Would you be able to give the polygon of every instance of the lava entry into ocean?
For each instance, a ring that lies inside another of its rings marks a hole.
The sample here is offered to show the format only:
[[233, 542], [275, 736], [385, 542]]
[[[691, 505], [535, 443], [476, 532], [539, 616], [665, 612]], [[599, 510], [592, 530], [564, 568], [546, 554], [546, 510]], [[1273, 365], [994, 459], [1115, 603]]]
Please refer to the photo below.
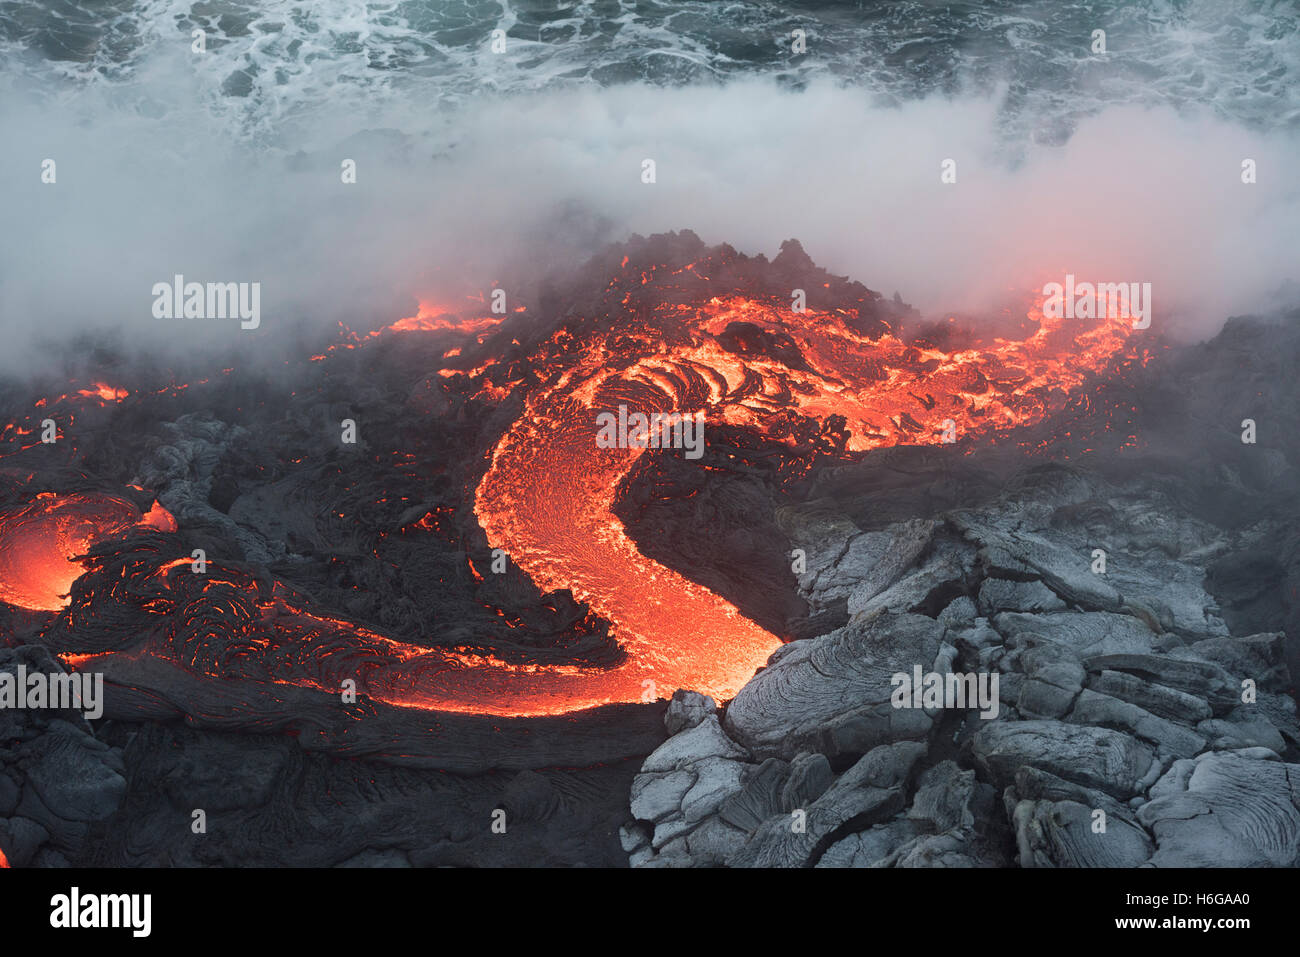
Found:
[[[402, 411], [461, 427], [465, 448], [383, 447], [382, 429], [370, 427], [368, 455], [345, 467], [335, 446], [309, 466], [301, 455], [245, 468], [236, 493], [214, 508], [219, 482], [204, 477], [206, 501], [194, 501], [192, 475], [202, 442], [233, 455], [235, 421], [174, 443], [170, 456], [192, 455], [182, 468], [156, 466], [132, 498], [86, 492], [87, 468], [74, 492], [43, 475], [25, 423], [8, 425], [11, 484], [0, 519], [0, 602], [45, 614], [39, 638], [76, 668], [115, 666], [112, 681], [173, 669], [199, 679], [234, 679], [336, 694], [346, 681], [374, 701], [407, 708], [501, 716], [557, 715], [609, 704], [654, 701], [684, 687], [729, 700], [786, 638], [756, 623], [729, 600], [642, 552], [615, 510], [648, 461], [682, 450], [600, 446], [596, 440], [601, 413], [700, 414], [707, 453], [694, 469], [762, 473], [780, 488], [796, 487], [817, 465], [893, 445], [956, 445], [954, 455], [1044, 420], [1087, 395], [1091, 382], [1127, 355], [1128, 319], [1053, 320], [1034, 305], [1011, 336], [907, 333], [910, 309], [814, 267], [795, 242], [773, 261], [685, 243], [692, 257], [666, 252], [652, 240], [636, 242], [586, 268], [603, 271], [601, 282], [503, 314], [452, 315], [431, 307], [376, 334], [349, 337], [300, 363], [306, 378], [277, 402], [323, 402], [368, 369], [393, 361], [398, 337], [405, 363], [432, 355]], [[396, 616], [425, 590], [486, 589], [493, 555], [516, 566], [542, 593], [532, 603], [576, 651], [529, 644], [530, 618], [478, 597], [467, 603], [497, 627], [498, 641], [476, 641], [467, 622], [397, 628], [349, 613], [354, 606]], [[384, 487], [370, 518], [333, 505], [318, 506], [311, 521], [294, 519], [306, 499], [330, 500], [310, 482], [353, 473], [364, 467], [373, 486], [387, 473], [441, 485], [425, 500]], [[119, 423], [149, 421], [171, 434], [194, 426], [176, 405], [187, 386], [145, 390], [130, 382], [82, 397]], [[417, 577], [399, 556], [421, 535], [459, 548], [459, 572]], [[222, 529], [230, 551], [197, 564], [186, 535], [198, 515], [210, 540]], [[440, 458], [476, 463], [471, 479], [450, 490]], [[307, 557], [322, 571], [309, 581], [293, 578]], [[807, 289], [807, 308], [792, 307], [793, 288]], [[103, 480], [131, 484], [135, 471]]]

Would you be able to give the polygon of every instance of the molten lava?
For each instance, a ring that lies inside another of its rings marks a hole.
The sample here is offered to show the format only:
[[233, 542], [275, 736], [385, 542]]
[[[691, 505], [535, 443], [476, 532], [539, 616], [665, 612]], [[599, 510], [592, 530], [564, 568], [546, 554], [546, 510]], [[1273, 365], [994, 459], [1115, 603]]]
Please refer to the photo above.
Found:
[[[628, 658], [619, 668], [587, 673], [577, 707], [642, 700], [642, 695], [686, 687], [723, 699], [732, 697], [781, 643], [718, 596], [641, 554], [613, 513], [619, 486], [645, 453], [645, 449], [598, 449], [594, 442], [596, 415], [625, 403], [644, 413], [704, 411], [707, 422], [754, 428], [776, 437], [790, 410], [817, 419], [844, 415], [852, 432], [849, 449], [862, 450], [903, 443], [938, 442], [947, 428], [963, 436], [985, 434], [1039, 420], [1122, 346], [1128, 329], [1124, 320], [1102, 321], [1071, 335], [1063, 321], [1044, 319], [1040, 303], [1030, 314], [1039, 329], [1023, 341], [997, 340], [991, 348], [953, 352], [910, 346], [889, 334], [869, 340], [836, 313], [792, 311], [745, 298], [717, 298], [700, 307], [663, 306], [667, 321], [632, 326], [617, 352], [601, 341], [563, 352], [567, 360], [549, 387], [532, 396], [524, 414], [497, 444], [491, 466], [477, 490], [476, 513], [492, 545], [503, 549], [545, 590], [567, 588], [612, 624]], [[514, 703], [539, 708], [574, 694], [571, 676], [531, 675]], [[780, 346], [775, 351], [738, 348], [738, 329], [756, 343]], [[628, 341], [638, 344], [639, 354], [627, 352]]]
[[[792, 450], [815, 427], [844, 421], [849, 451], [992, 436], [1050, 415], [1125, 346], [1127, 320], [1052, 320], [1031, 309], [1036, 331], [1021, 340], [999, 339], [986, 346], [952, 351], [906, 342], [887, 332], [867, 335], [844, 310], [794, 312], [769, 301], [730, 294], [701, 301], [630, 307], [628, 291], [616, 329], [579, 318], [565, 323], [534, 349], [528, 364], [487, 359], [471, 370], [441, 370], [444, 379], [459, 375], [488, 402], [516, 393], [524, 410], [499, 439], [475, 494], [474, 510], [491, 546], [502, 549], [544, 591], [567, 589], [609, 623], [624, 655], [614, 667], [510, 662], [471, 648], [421, 648], [321, 614], [278, 582], [268, 590], [247, 573], [211, 566], [206, 576], [192, 575], [185, 559], [133, 565], [116, 573], [114, 592], [148, 605], [153, 621], [167, 621], [151, 651], [191, 671], [316, 688], [335, 694], [345, 678], [371, 697], [397, 706], [509, 716], [558, 714], [613, 703], [650, 701], [686, 687], [724, 699], [732, 697], [782, 642], [718, 595], [642, 554], [614, 513], [622, 485], [647, 456], [681, 453], [596, 446], [597, 416], [624, 405], [640, 413], [704, 413], [705, 429], [745, 429]], [[173, 530], [176, 523], [162, 510], [143, 517], [124, 499], [47, 495], [0, 517], [0, 600], [31, 609], [58, 610], [82, 569], [73, 556], [138, 524]], [[420, 315], [395, 324], [393, 331], [458, 329], [482, 337], [505, 316], [457, 324], [434, 306], [422, 306]], [[626, 277], [609, 284], [615, 295], [647, 285], [653, 273], [626, 268]], [[119, 402], [126, 394], [110, 389], [96, 396]], [[75, 625], [84, 610], [74, 606], [66, 613]]]
[[403, 318], [385, 327], [382, 332], [434, 331], [479, 332], [494, 327], [505, 319], [505, 315], [492, 315], [461, 319], [449, 309], [426, 301], [421, 301], [416, 316]]
[[164, 531], [175, 531], [177, 526], [173, 517], [157, 503], [144, 515], [129, 501], [111, 496], [78, 494], [60, 496], [43, 492], [26, 506], [0, 514], [0, 601], [32, 610], [56, 611], [66, 606], [71, 585], [85, 571], [77, 559], [97, 543], [123, 535], [131, 528], [142, 525]]

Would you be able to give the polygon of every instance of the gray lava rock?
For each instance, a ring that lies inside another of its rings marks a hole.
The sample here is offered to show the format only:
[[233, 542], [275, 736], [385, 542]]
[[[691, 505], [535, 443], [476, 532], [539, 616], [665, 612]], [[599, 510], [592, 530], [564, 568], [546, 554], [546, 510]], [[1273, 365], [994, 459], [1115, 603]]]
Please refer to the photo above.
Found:
[[978, 614], [978, 610], [972, 599], [962, 594], [955, 599], [939, 614], [937, 621], [948, 627], [973, 624]]
[[1138, 810], [1138, 820], [1156, 837], [1157, 849], [1150, 861], [1157, 866], [1220, 867], [1295, 866], [1300, 859], [1300, 810], [1296, 782], [1300, 780], [1300, 765], [1284, 764], [1262, 748], [1229, 753], [1209, 752], [1195, 759], [1178, 761], [1152, 788], [1152, 800]]
[[790, 768], [787, 763], [775, 758], [769, 758], [756, 768], [748, 769], [742, 789], [720, 805], [720, 816], [724, 820], [748, 834], [773, 815], [789, 809], [785, 807], [783, 799], [785, 784], [789, 780]]
[[989, 578], [981, 585], [979, 593], [979, 609], [981, 614], [988, 615], [1003, 611], [1040, 612], [1061, 610], [1066, 608], [1065, 603], [1040, 581], [1023, 582], [997, 578]]
[[1210, 739], [1210, 747], [1217, 751], [1264, 747], [1280, 756], [1286, 749], [1286, 743], [1276, 727], [1262, 714], [1242, 713], [1247, 709], [1239, 707], [1228, 720], [1218, 719], [1205, 720], [1197, 725], [1197, 731]]
[[737, 761], [718, 758], [709, 758], [692, 765], [698, 777], [695, 783], [682, 799], [681, 814], [685, 823], [694, 824], [715, 813], [723, 801], [740, 790], [744, 765]]
[[707, 717], [716, 714], [716, 705], [712, 698], [692, 691], [678, 689], [673, 695], [664, 717], [665, 725], [669, 735], [675, 735], [684, 730], [696, 726]]
[[661, 773], [643, 773], [634, 779], [631, 796], [631, 811], [636, 819], [653, 822], [657, 822], [679, 812], [682, 800], [697, 781], [694, 771], [684, 770]]
[[728, 866], [759, 867], [795, 867], [813, 865], [813, 854], [821, 840], [847, 821], [872, 815], [887, 817], [902, 809], [905, 803], [903, 786], [915, 763], [924, 752], [924, 746], [916, 742], [902, 742], [874, 749], [847, 771], [819, 798], [807, 808], [776, 816], [764, 822], [745, 845], [728, 860]]
[[817, 868], [863, 868], [880, 866], [900, 847], [917, 837], [917, 826], [908, 819], [896, 819], [886, 824], [878, 825], [843, 838], [831, 845], [816, 864]]
[[788, 810], [807, 806], [823, 794], [835, 779], [829, 762], [823, 754], [806, 753], [797, 756], [791, 763], [789, 769], [789, 777], [781, 792], [781, 809]]
[[1137, 676], [1118, 671], [1103, 670], [1089, 678], [1088, 685], [1091, 690], [1132, 703], [1157, 716], [1175, 721], [1190, 723], [1208, 719], [1212, 713], [1210, 706], [1203, 698], [1149, 681]]
[[847, 518], [827, 515], [811, 509], [785, 509], [778, 518], [794, 544], [804, 549], [807, 556], [807, 571], [800, 576], [800, 588], [815, 611], [830, 607], [838, 601], [849, 600], [851, 615], [872, 598], [894, 584], [925, 550], [935, 526], [933, 522], [921, 520], [903, 523], [886, 531], [863, 532]]
[[652, 832], [639, 822], [631, 822], [620, 827], [619, 832], [620, 844], [624, 851], [630, 854], [642, 848], [649, 846]]
[[1016, 834], [1020, 866], [1025, 867], [1135, 867], [1147, 861], [1153, 851], [1153, 842], [1141, 827], [1118, 815], [1108, 814], [1104, 820], [1105, 832], [1097, 832], [1098, 819], [1095, 808], [1072, 801], [1046, 802], [1023, 801], [1015, 806], [1012, 819]]
[[805, 751], [820, 751], [832, 757], [842, 753], [862, 753], [884, 743], [925, 737], [934, 722], [923, 710], [897, 709], [891, 706], [891, 676], [896, 672], [911, 673], [914, 665], [921, 664], [928, 672], [939, 654], [944, 629], [933, 619], [918, 615], [885, 613], [855, 621], [823, 637], [786, 646], [787, 652], [748, 683], [729, 706], [725, 721], [727, 733], [759, 757], [776, 756], [788, 760]]
[[721, 866], [744, 846], [748, 833], [729, 824], [719, 817], [710, 817], [694, 829], [662, 847], [659, 856], [663, 859], [680, 861], [682, 866], [697, 866], [708, 867]]
[[1029, 636], [1067, 649], [1080, 659], [1124, 652], [1145, 653], [1151, 650], [1156, 636], [1147, 624], [1128, 615], [1105, 612], [1059, 612], [1033, 615], [1006, 611], [994, 617], [994, 626], [1009, 638]]
[[921, 776], [916, 794], [906, 816], [917, 825], [920, 830], [936, 833], [973, 826], [974, 819], [970, 806], [975, 786], [975, 771], [961, 770], [955, 762], [948, 760], [930, 768]]
[[1030, 648], [1020, 655], [1020, 664], [1027, 677], [1019, 689], [1015, 700], [1018, 711], [1028, 718], [1060, 718], [1069, 712], [1080, 692], [1086, 674], [1076, 655], [1067, 647], [1047, 643]]
[[736, 760], [745, 760], [749, 755], [723, 731], [715, 715], [710, 714], [693, 726], [673, 736], [646, 758], [642, 766], [642, 772], [660, 772], [679, 769], [706, 758], [715, 757]]
[[1211, 662], [1182, 659], [1164, 655], [1133, 653], [1107, 653], [1090, 656], [1083, 663], [1090, 672], [1111, 670], [1131, 673], [1153, 683], [1166, 686], [1206, 700], [1215, 714], [1224, 714], [1240, 702], [1240, 682], [1218, 665]]
[[966, 532], [968, 539], [981, 545], [980, 561], [990, 574], [1018, 578], [1030, 575], [1041, 578], [1050, 590], [1070, 603], [1092, 610], [1115, 611], [1121, 607], [1120, 593], [1102, 576], [1091, 573], [1091, 544], [1085, 541], [1070, 541], [1058, 534], [1044, 530], [1034, 531], [999, 527], [984, 516], [963, 512], [955, 517], [954, 522]]
[[868, 616], [887, 610], [905, 610], [920, 611], [931, 596], [947, 588], [958, 586], [969, 577], [975, 566], [976, 550], [967, 544], [947, 537], [936, 537], [924, 555], [923, 563], [915, 569], [907, 571], [901, 578], [884, 591], [868, 596], [860, 591], [850, 595], [846, 606], [850, 615]]
[[[781, 525], [811, 557], [800, 587], [815, 609], [847, 605], [849, 621], [832, 632], [782, 647], [727, 707], [720, 738], [709, 732], [690, 748], [671, 748], [655, 766], [659, 775], [691, 766], [688, 753], [737, 764], [739, 786], [715, 805], [711, 788], [704, 807], [717, 808], [692, 827], [679, 810], [657, 826], [649, 865], [892, 867], [936, 866], [1115, 867], [1222, 864], [1294, 866], [1300, 853], [1300, 774], [1279, 759], [1300, 744], [1286, 637], [1259, 611], [1255, 635], [1231, 638], [1214, 597], [1205, 590], [1205, 564], [1239, 546], [1227, 532], [1189, 515], [1146, 479], [1129, 480], [1123, 491], [1074, 466], [1031, 466], [987, 504], [867, 530], [895, 476], [879, 480], [866, 464], [836, 470], [818, 489], [846, 496], [845, 515], [832, 497], [783, 510]], [[1002, 707], [992, 720], [891, 706], [892, 675], [923, 671], [998, 673]], [[1093, 548], [1107, 551], [1106, 572], [1093, 574]], [[1243, 680], [1253, 681], [1256, 698], [1242, 701]], [[855, 491], [865, 473], [869, 491]], [[722, 738], [744, 752], [731, 755]], [[1013, 836], [1016, 860], [1006, 859]]]
[[126, 791], [120, 755], [70, 723], [55, 720], [51, 722], [47, 733], [22, 748], [27, 783], [49, 811], [66, 822], [104, 821], [116, 812]]
[[1009, 784], [1022, 766], [1030, 765], [1126, 800], [1143, 789], [1143, 781], [1160, 770], [1152, 749], [1129, 735], [1108, 729], [1063, 724], [1051, 721], [998, 722], [983, 727], [973, 738], [973, 752], [977, 763], [1000, 787]]
[[1130, 703], [1085, 688], [1080, 695], [1069, 717], [1070, 722], [1127, 731], [1142, 739], [1158, 746], [1165, 752], [1180, 757], [1190, 757], [1200, 752], [1206, 745], [1205, 738], [1185, 727], [1154, 715]]

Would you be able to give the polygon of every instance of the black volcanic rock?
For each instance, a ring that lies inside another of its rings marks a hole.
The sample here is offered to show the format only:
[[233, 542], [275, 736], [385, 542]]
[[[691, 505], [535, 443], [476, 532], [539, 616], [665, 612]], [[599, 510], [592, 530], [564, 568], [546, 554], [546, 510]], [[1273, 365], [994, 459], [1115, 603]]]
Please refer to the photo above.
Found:
[[[728, 706], [722, 728], [748, 755], [716, 814], [689, 821], [666, 801], [659, 820], [681, 821], [670, 839], [642, 848], [631, 860], [637, 866], [773, 865], [778, 866], [1296, 866], [1300, 852], [1300, 734], [1294, 678], [1296, 593], [1289, 587], [1295, 539], [1287, 503], [1294, 499], [1298, 448], [1280, 436], [1266, 449], [1276, 465], [1209, 466], [1256, 452], [1225, 440], [1206, 455], [1196, 437], [1220, 411], [1175, 377], [1230, 385], [1241, 339], [1300, 358], [1294, 326], [1234, 324], [1215, 341], [1149, 365], [1171, 433], [1155, 432], [1133, 452], [1086, 455], [1081, 463], [1027, 461], [1019, 451], [992, 447], [963, 458], [937, 449], [889, 449], [819, 472], [806, 500], [781, 506], [778, 524], [788, 541], [809, 553], [798, 587], [810, 610], [848, 608], [848, 624], [781, 648]], [[978, 708], [902, 710], [891, 707], [891, 675], [919, 666], [943, 673], [998, 673], [998, 714], [981, 718]], [[802, 833], [792, 829], [793, 768], [827, 767], [834, 781], [822, 795], [795, 799], [814, 809], [828, 794], [852, 792], [852, 802]], [[913, 768], [890, 789], [855, 779], [845, 755], [880, 756], [900, 746], [919, 749]], [[1290, 409], [1298, 400], [1281, 376], [1269, 377], [1260, 407]], [[1231, 506], [1213, 515], [1203, 505], [1216, 496], [1234, 498]], [[689, 761], [674, 736], [661, 748]], [[1095, 549], [1106, 552], [1105, 572], [1094, 570]], [[1040, 431], [1058, 435], [1062, 424], [1048, 420]], [[1073, 432], [1085, 421], [1066, 411]]]
[[739, 355], [750, 356], [758, 355], [776, 358], [791, 369], [807, 369], [806, 364], [793, 338], [788, 335], [768, 332], [751, 323], [737, 321], [729, 323], [719, 338], [719, 342], [725, 348]]
[[[11, 866], [67, 866], [93, 852], [94, 824], [113, 818], [128, 791], [122, 752], [99, 739], [83, 714], [76, 710], [4, 707], [0, 712], [0, 840]], [[20, 664], [27, 674], [56, 675], [67, 671], [42, 647], [29, 645], [12, 649], [0, 648], [0, 671], [16, 678]]]
[[[68, 610], [53, 616], [0, 606], [2, 669], [19, 657], [94, 651], [110, 685], [107, 718], [92, 729], [76, 715], [0, 715], [0, 842], [15, 864], [402, 866], [544, 864], [907, 866], [1294, 863], [1299, 746], [1294, 677], [1300, 670], [1300, 536], [1296, 522], [1299, 323], [1231, 322], [1214, 342], [1118, 359], [1059, 413], [980, 448], [905, 447], [847, 455], [847, 421], [779, 422], [788, 442], [723, 424], [698, 464], [654, 454], [621, 487], [618, 515], [641, 552], [735, 603], [743, 614], [791, 642], [728, 704], [680, 691], [671, 704], [623, 705], [538, 720], [435, 714], [268, 680], [266, 645], [230, 623], [260, 620], [266, 596], [285, 593], [317, 612], [420, 646], [490, 650], [515, 663], [612, 665], [622, 653], [607, 626], [567, 591], [545, 594], [517, 568], [482, 575], [491, 553], [471, 496], [495, 443], [550, 373], [540, 352], [636, 342], [627, 317], [732, 292], [781, 309], [803, 288], [811, 308], [839, 308], [868, 336], [894, 330], [912, 344], [962, 341], [972, 330], [916, 326], [912, 309], [819, 268], [794, 240], [771, 262], [682, 233], [632, 238], [529, 297], [526, 310], [475, 336], [437, 332], [336, 343], [327, 363], [299, 357], [285, 371], [186, 369], [183, 389], [157, 369], [142, 373], [137, 402], [78, 411], [81, 441], [9, 459], [0, 477], [0, 508], [27, 501], [34, 492], [121, 488], [144, 511], [157, 495], [183, 526], [171, 537], [143, 531], [93, 548]], [[998, 717], [948, 709], [894, 709], [890, 677], [913, 667], [1000, 675]], [[131, 571], [187, 559], [200, 547], [235, 585], [165, 587]], [[802, 362], [797, 342], [737, 321], [722, 336], [732, 352]], [[355, 415], [364, 425], [357, 448], [338, 443], [338, 421]], [[312, 648], [353, 648], [323, 624]], [[1239, 422], [1258, 418], [1261, 442], [1243, 446]], [[1104, 575], [1090, 568], [1097, 548], [1109, 557]], [[194, 810], [206, 811], [207, 832], [191, 830]], [[805, 551], [806, 570], [792, 571], [791, 549]], [[1097, 811], [1106, 814], [1106, 838], [1094, 841]], [[506, 834], [491, 831], [494, 811], [505, 812]]]

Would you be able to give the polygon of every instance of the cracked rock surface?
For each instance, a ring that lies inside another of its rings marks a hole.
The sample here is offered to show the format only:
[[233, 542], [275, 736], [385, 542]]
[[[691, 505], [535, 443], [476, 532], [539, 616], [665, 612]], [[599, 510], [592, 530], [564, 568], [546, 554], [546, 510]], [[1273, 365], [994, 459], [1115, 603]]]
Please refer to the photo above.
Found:
[[[81, 857], [90, 846], [95, 825], [114, 816], [127, 792], [122, 751], [98, 740], [90, 724], [79, 711], [48, 708], [4, 708], [0, 710], [0, 841], [12, 866], [65, 866]], [[17, 675], [19, 666], [25, 666], [27, 673], [55, 674], [66, 670], [41, 646], [0, 647], [0, 672]]]
[[[798, 585], [813, 614], [838, 614], [843, 624], [816, 637], [785, 644], [724, 709], [694, 692], [678, 692], [665, 715], [670, 738], [646, 760], [634, 781], [624, 847], [633, 866], [911, 867], [916, 866], [1295, 866], [1300, 863], [1300, 732], [1289, 663], [1296, 651], [1283, 629], [1253, 631], [1237, 600], [1226, 610], [1207, 588], [1210, 570], [1278, 533], [1269, 521], [1223, 528], [1175, 504], [1155, 482], [1130, 476], [1121, 480], [1066, 466], [1031, 466], [975, 507], [946, 508], [877, 527], [853, 520], [853, 500], [835, 496], [782, 510], [780, 525], [809, 558]], [[981, 716], [980, 706], [895, 707], [891, 676], [921, 672], [999, 675], [997, 715]], [[908, 467], [906, 450], [894, 450], [900, 473]]]

